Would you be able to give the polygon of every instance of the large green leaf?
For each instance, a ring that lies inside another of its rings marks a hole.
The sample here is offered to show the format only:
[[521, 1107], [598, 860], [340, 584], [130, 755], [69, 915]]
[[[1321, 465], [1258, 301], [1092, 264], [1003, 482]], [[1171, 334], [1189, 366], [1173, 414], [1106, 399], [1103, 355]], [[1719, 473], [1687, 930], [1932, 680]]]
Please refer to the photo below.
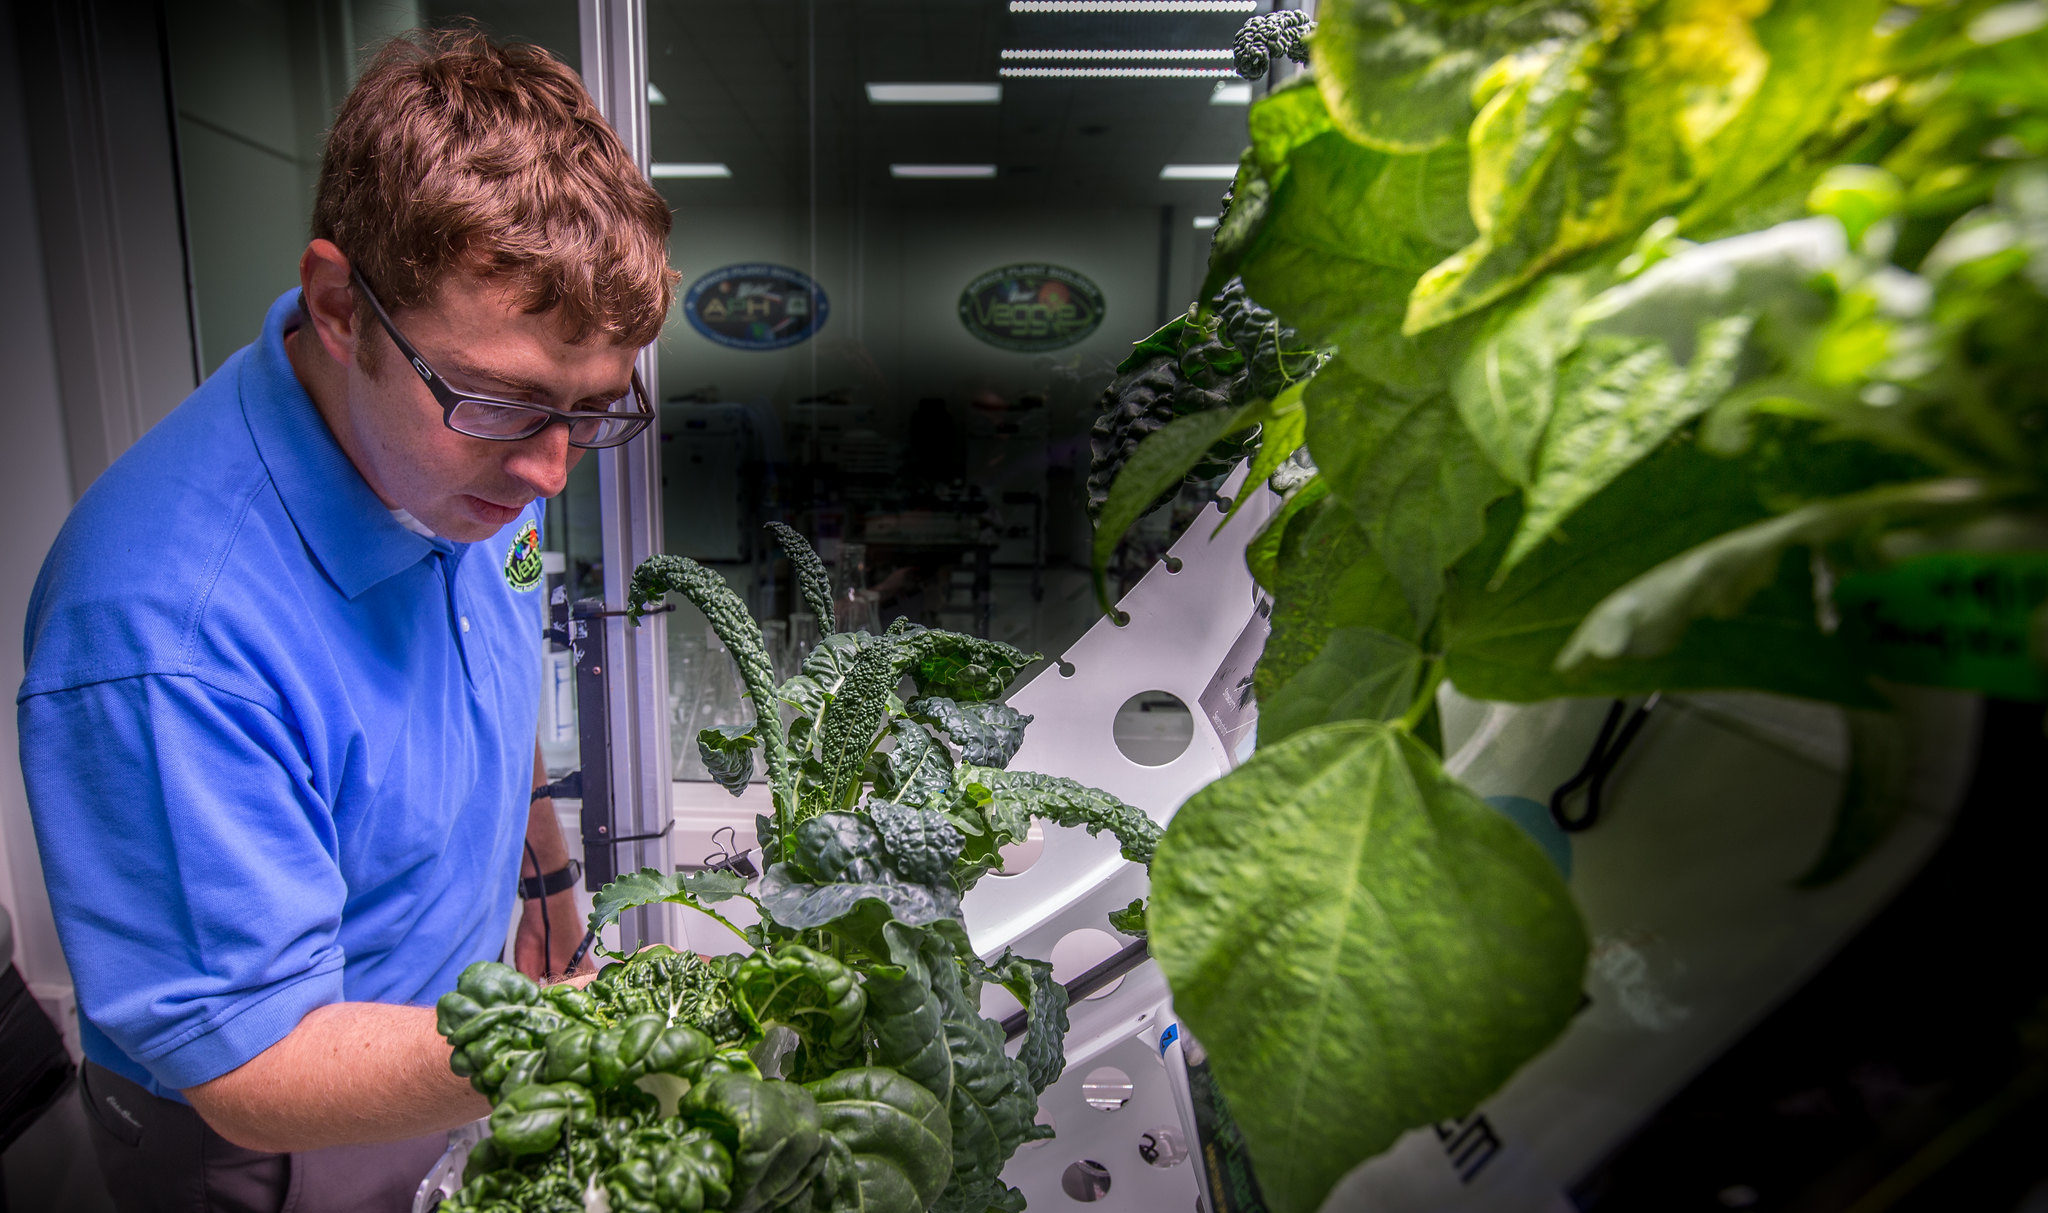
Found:
[[925, 1088], [901, 1074], [878, 1066], [844, 1070], [805, 1087], [817, 1101], [823, 1128], [849, 1145], [858, 1177], [862, 1213], [923, 1210], [931, 1205], [951, 1177], [951, 1123], [945, 1104]]
[[710, 726], [699, 731], [697, 742], [702, 761], [714, 781], [734, 796], [742, 795], [753, 772], [753, 751], [759, 744], [754, 725]]
[[1258, 584], [1269, 592], [1278, 582], [1280, 557], [1288, 534], [1294, 525], [1302, 520], [1310, 510], [1329, 496], [1329, 482], [1318, 474], [1313, 476], [1285, 498], [1280, 507], [1248, 542], [1246, 552], [1247, 567]]
[[915, 700], [907, 705], [911, 718], [932, 726], [961, 748], [962, 761], [975, 765], [1005, 767], [1022, 743], [1025, 729], [1033, 718], [999, 702], [957, 703], [951, 699], [935, 696]]
[[1346, 354], [1326, 365], [1308, 387], [1308, 444], [1322, 475], [1354, 512], [1374, 550], [1380, 553], [1399, 584], [1416, 621], [1430, 619], [1441, 591], [1443, 570], [1464, 555], [1483, 535], [1486, 506], [1509, 489], [1467, 432], [1448, 394], [1409, 398], [1378, 390]]
[[1536, 454], [1556, 403], [1558, 366], [1577, 345], [1578, 327], [1573, 315], [1584, 301], [1591, 282], [1584, 274], [1552, 275], [1516, 307], [1490, 312], [1484, 327], [1457, 366], [1450, 383], [1454, 399], [1470, 433], [1497, 470], [1516, 485], [1528, 486], [1534, 478]]
[[719, 870], [698, 872], [680, 871], [664, 873], [652, 868], [643, 868], [637, 872], [621, 875], [603, 887], [594, 897], [588, 929], [599, 932], [627, 910], [661, 902], [671, 902], [699, 908], [742, 894], [746, 884], [745, 878], [731, 871]]
[[1203, 1044], [1251, 1150], [1261, 1188], [1276, 1213], [1312, 1213], [1340, 1176], [1414, 1127], [1466, 1114], [1563, 1029], [1580, 1002], [1586, 935], [1556, 868], [1526, 834], [1444, 773], [1435, 755], [1399, 729], [1369, 721], [1314, 728], [1256, 752], [1245, 765], [1195, 795], [1176, 815], [1154, 866], [1149, 940], [1175, 994], [1175, 1008]]
[[1878, 520], [1980, 509], [1992, 498], [1985, 485], [1975, 480], [1952, 479], [1887, 486], [1817, 503], [1720, 534], [1661, 563], [1612, 592], [1587, 614], [1557, 657], [1557, 668], [1569, 672], [1596, 662], [1625, 657], [1652, 658], [1671, 653], [1694, 620], [1728, 620], [1737, 617], [1757, 595], [1778, 580], [1788, 548], [1834, 541]]
[[1318, 655], [1270, 697], [1261, 700], [1257, 736], [1261, 747], [1318, 724], [1351, 719], [1385, 720], [1400, 717], [1410, 709], [1420, 692], [1428, 658], [1414, 640], [1368, 627], [1341, 627], [1333, 630]]
[[1461, 141], [1473, 115], [1472, 93], [1480, 78], [1501, 58], [1533, 42], [1584, 33], [1593, 6], [1573, 3], [1456, 5], [1431, 4], [1420, 0], [1336, 0], [1319, 5], [1317, 31], [1310, 48], [1318, 84], [1336, 121], [1350, 137], [1368, 146], [1392, 151], [1415, 150]]
[[1818, 628], [1810, 574], [1803, 563], [1786, 567], [1738, 618], [1695, 623], [1672, 651], [1656, 659], [1585, 663], [1565, 672], [1556, 668], [1556, 657], [1586, 614], [1617, 588], [1665, 560], [1727, 532], [1767, 518], [1745, 468], [1676, 443], [1634, 467], [1577, 511], [1570, 528], [1541, 544], [1497, 589], [1488, 589], [1500, 556], [1519, 524], [1519, 503], [1504, 500], [1489, 512], [1487, 540], [1451, 571], [1442, 632], [1448, 678], [1462, 691], [1479, 698], [1529, 701], [1566, 695], [1628, 695], [1660, 690], [1748, 687], [1819, 699], [1868, 704], [1870, 694], [1837, 642]]
[[1416, 334], [1483, 308], [1578, 252], [1621, 238], [1692, 194], [1721, 161], [1744, 150], [1725, 137], [1763, 84], [1770, 60], [1751, 27], [1749, 10], [1732, 4], [1662, 4], [1623, 15], [1623, 23], [1541, 43], [1497, 64], [1479, 85], [1482, 102], [1468, 134], [1472, 155], [1472, 210], [1480, 237], [1422, 277], [1411, 298], [1403, 330]]
[[[1267, 587], [1275, 596], [1270, 632], [1255, 672], [1254, 691], [1262, 706], [1321, 652], [1333, 629], [1365, 626], [1413, 641], [1421, 636], [1399, 586], [1347, 507], [1326, 497], [1303, 508], [1275, 554]], [[1267, 737], [1267, 723], [1262, 719], [1259, 734]]]
[[981, 1017], [966, 995], [961, 966], [950, 947], [933, 934], [892, 923], [882, 928], [891, 964], [876, 967], [868, 982], [868, 1022], [875, 1036], [874, 1060], [904, 1073], [946, 1103], [952, 1127], [953, 1179], [935, 1208], [982, 1213], [1007, 1190], [997, 1177], [1004, 1162], [1022, 1142], [1050, 1136], [1052, 1130], [1035, 1125], [1036, 1102], [1024, 1065], [1006, 1055], [1000, 1026]]
[[898, 803], [915, 807], [941, 807], [953, 797], [953, 760], [947, 748], [914, 720], [899, 718], [891, 723], [892, 747], [887, 754], [885, 767], [874, 782], [875, 792]]
[[1504, 558], [1500, 573], [1506, 573], [1555, 530], [1584, 502], [1721, 398], [1732, 382], [1753, 322], [1748, 315], [1738, 315], [1701, 322], [1689, 366], [1678, 362], [1666, 341], [1648, 337], [1591, 336], [1560, 367], [1555, 411], [1541, 441], [1521, 527]]

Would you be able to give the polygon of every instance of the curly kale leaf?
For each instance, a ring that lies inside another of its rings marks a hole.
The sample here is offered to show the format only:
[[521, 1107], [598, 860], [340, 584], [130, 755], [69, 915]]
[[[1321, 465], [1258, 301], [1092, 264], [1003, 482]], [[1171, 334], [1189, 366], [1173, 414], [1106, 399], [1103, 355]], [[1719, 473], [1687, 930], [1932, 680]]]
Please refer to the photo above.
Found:
[[1307, 37], [1315, 30], [1315, 23], [1305, 12], [1298, 10], [1280, 10], [1251, 17], [1233, 38], [1233, 61], [1237, 74], [1250, 81], [1268, 74], [1272, 55], [1283, 55], [1297, 64], [1306, 65], [1308, 61]]
[[946, 747], [914, 720], [899, 718], [891, 724], [893, 744], [885, 757], [885, 764], [872, 781], [875, 792], [898, 803], [921, 808], [942, 806], [953, 799], [953, 759]]
[[832, 592], [829, 575], [815, 551], [799, 532], [780, 522], [768, 522], [767, 527], [773, 533], [792, 565], [801, 595], [810, 611], [817, 616], [820, 628], [829, 631], [833, 624]]
[[967, 995], [962, 968], [952, 947], [933, 933], [892, 922], [882, 929], [891, 963], [877, 967], [868, 980], [869, 1024], [875, 1035], [874, 1060], [906, 1074], [947, 1105], [952, 1131], [952, 1180], [933, 1208], [984, 1213], [1008, 1191], [998, 1177], [1003, 1165], [1020, 1144], [1052, 1135], [1050, 1129], [1035, 1124], [1036, 1099], [1024, 1064], [1007, 1056], [1000, 1026], [981, 1017]]
[[966, 803], [979, 810], [987, 820], [1013, 832], [1011, 840], [1024, 836], [1013, 827], [1020, 816], [1048, 819], [1060, 825], [1085, 827], [1091, 835], [1107, 830], [1120, 842], [1122, 854], [1133, 862], [1149, 865], [1162, 831], [1143, 811], [1103, 792], [1063, 777], [963, 765], [955, 771], [956, 784]]
[[913, 882], [937, 886], [949, 883], [954, 866], [961, 856], [964, 843], [961, 833], [943, 813], [871, 799], [865, 806], [865, 811], [888, 857], [889, 865], [903, 878]]
[[921, 697], [944, 696], [963, 703], [993, 699], [1001, 694], [1025, 667], [1042, 658], [1042, 653], [1027, 653], [1003, 642], [908, 624], [899, 631], [892, 625], [891, 634], [909, 657], [907, 671]]
[[789, 758], [781, 736], [774, 679], [761, 629], [743, 602], [720, 575], [688, 558], [664, 554], [651, 557], [636, 567], [628, 591], [628, 613], [636, 621], [672, 591], [683, 595], [703, 613], [737, 664], [756, 715], [770, 782], [778, 791], [789, 786]]
[[863, 902], [878, 902], [899, 921], [920, 925], [959, 915], [959, 893], [949, 880], [929, 884], [908, 880], [886, 863], [888, 856], [870, 819], [858, 813], [827, 813], [800, 824], [793, 839], [793, 861], [770, 865], [758, 888], [758, 900], [770, 920], [783, 927], [800, 931], [825, 926], [852, 915]]
[[641, 950], [628, 961], [607, 966], [586, 989], [614, 1020], [645, 1014], [660, 1015], [667, 1026], [682, 1024], [698, 1029], [717, 1041], [730, 1041], [741, 1036], [745, 1023], [735, 1006], [731, 984], [718, 971], [694, 954], [679, 953], [663, 944]]
[[937, 729], [961, 748], [962, 761], [978, 766], [1005, 767], [1021, 745], [1025, 728], [1033, 719], [1000, 702], [957, 703], [951, 699], [935, 696], [915, 700], [906, 706], [910, 716]]
[[1027, 1013], [1027, 1027], [1017, 1057], [1026, 1070], [1034, 1092], [1041, 1094], [1064, 1072], [1064, 1041], [1069, 1026], [1067, 989], [1053, 975], [1051, 963], [1014, 955], [1007, 951], [987, 968], [989, 978], [998, 982], [1022, 1003]]
[[699, 731], [697, 742], [704, 765], [714, 781], [734, 796], [742, 796], [753, 772], [753, 750], [760, 744], [753, 725], [722, 725], [708, 727]]
[[1145, 899], [1136, 897], [1125, 908], [1109, 912], [1108, 919], [1111, 926], [1121, 934], [1144, 940], [1147, 936], [1147, 909]]

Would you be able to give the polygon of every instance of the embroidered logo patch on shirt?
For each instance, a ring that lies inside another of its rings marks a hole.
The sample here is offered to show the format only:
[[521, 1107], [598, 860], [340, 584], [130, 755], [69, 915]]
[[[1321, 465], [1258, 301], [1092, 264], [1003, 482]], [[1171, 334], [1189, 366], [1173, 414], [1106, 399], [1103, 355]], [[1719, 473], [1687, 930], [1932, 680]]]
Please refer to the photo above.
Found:
[[541, 583], [543, 568], [539, 534], [534, 521], [528, 520], [516, 534], [503, 565], [506, 582], [515, 590], [523, 592], [535, 590]]

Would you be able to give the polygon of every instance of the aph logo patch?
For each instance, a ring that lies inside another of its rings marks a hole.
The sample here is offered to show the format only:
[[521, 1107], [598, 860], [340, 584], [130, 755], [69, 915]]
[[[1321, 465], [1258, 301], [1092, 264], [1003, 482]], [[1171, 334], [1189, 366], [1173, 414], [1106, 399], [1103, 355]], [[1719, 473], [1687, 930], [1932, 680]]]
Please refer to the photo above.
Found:
[[516, 534], [505, 560], [503, 571], [508, 585], [516, 591], [526, 592], [534, 590], [541, 584], [543, 567], [539, 534], [535, 524], [530, 518]]

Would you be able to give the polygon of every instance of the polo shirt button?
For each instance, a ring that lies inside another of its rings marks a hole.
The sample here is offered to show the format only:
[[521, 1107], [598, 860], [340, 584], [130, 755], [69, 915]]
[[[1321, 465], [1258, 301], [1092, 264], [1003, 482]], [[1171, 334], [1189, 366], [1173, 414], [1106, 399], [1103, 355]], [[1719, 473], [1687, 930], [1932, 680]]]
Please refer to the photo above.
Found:
[[470, 630], [470, 622], [467, 616], [462, 616], [459, 620], [459, 625], [461, 632], [466, 633]]

